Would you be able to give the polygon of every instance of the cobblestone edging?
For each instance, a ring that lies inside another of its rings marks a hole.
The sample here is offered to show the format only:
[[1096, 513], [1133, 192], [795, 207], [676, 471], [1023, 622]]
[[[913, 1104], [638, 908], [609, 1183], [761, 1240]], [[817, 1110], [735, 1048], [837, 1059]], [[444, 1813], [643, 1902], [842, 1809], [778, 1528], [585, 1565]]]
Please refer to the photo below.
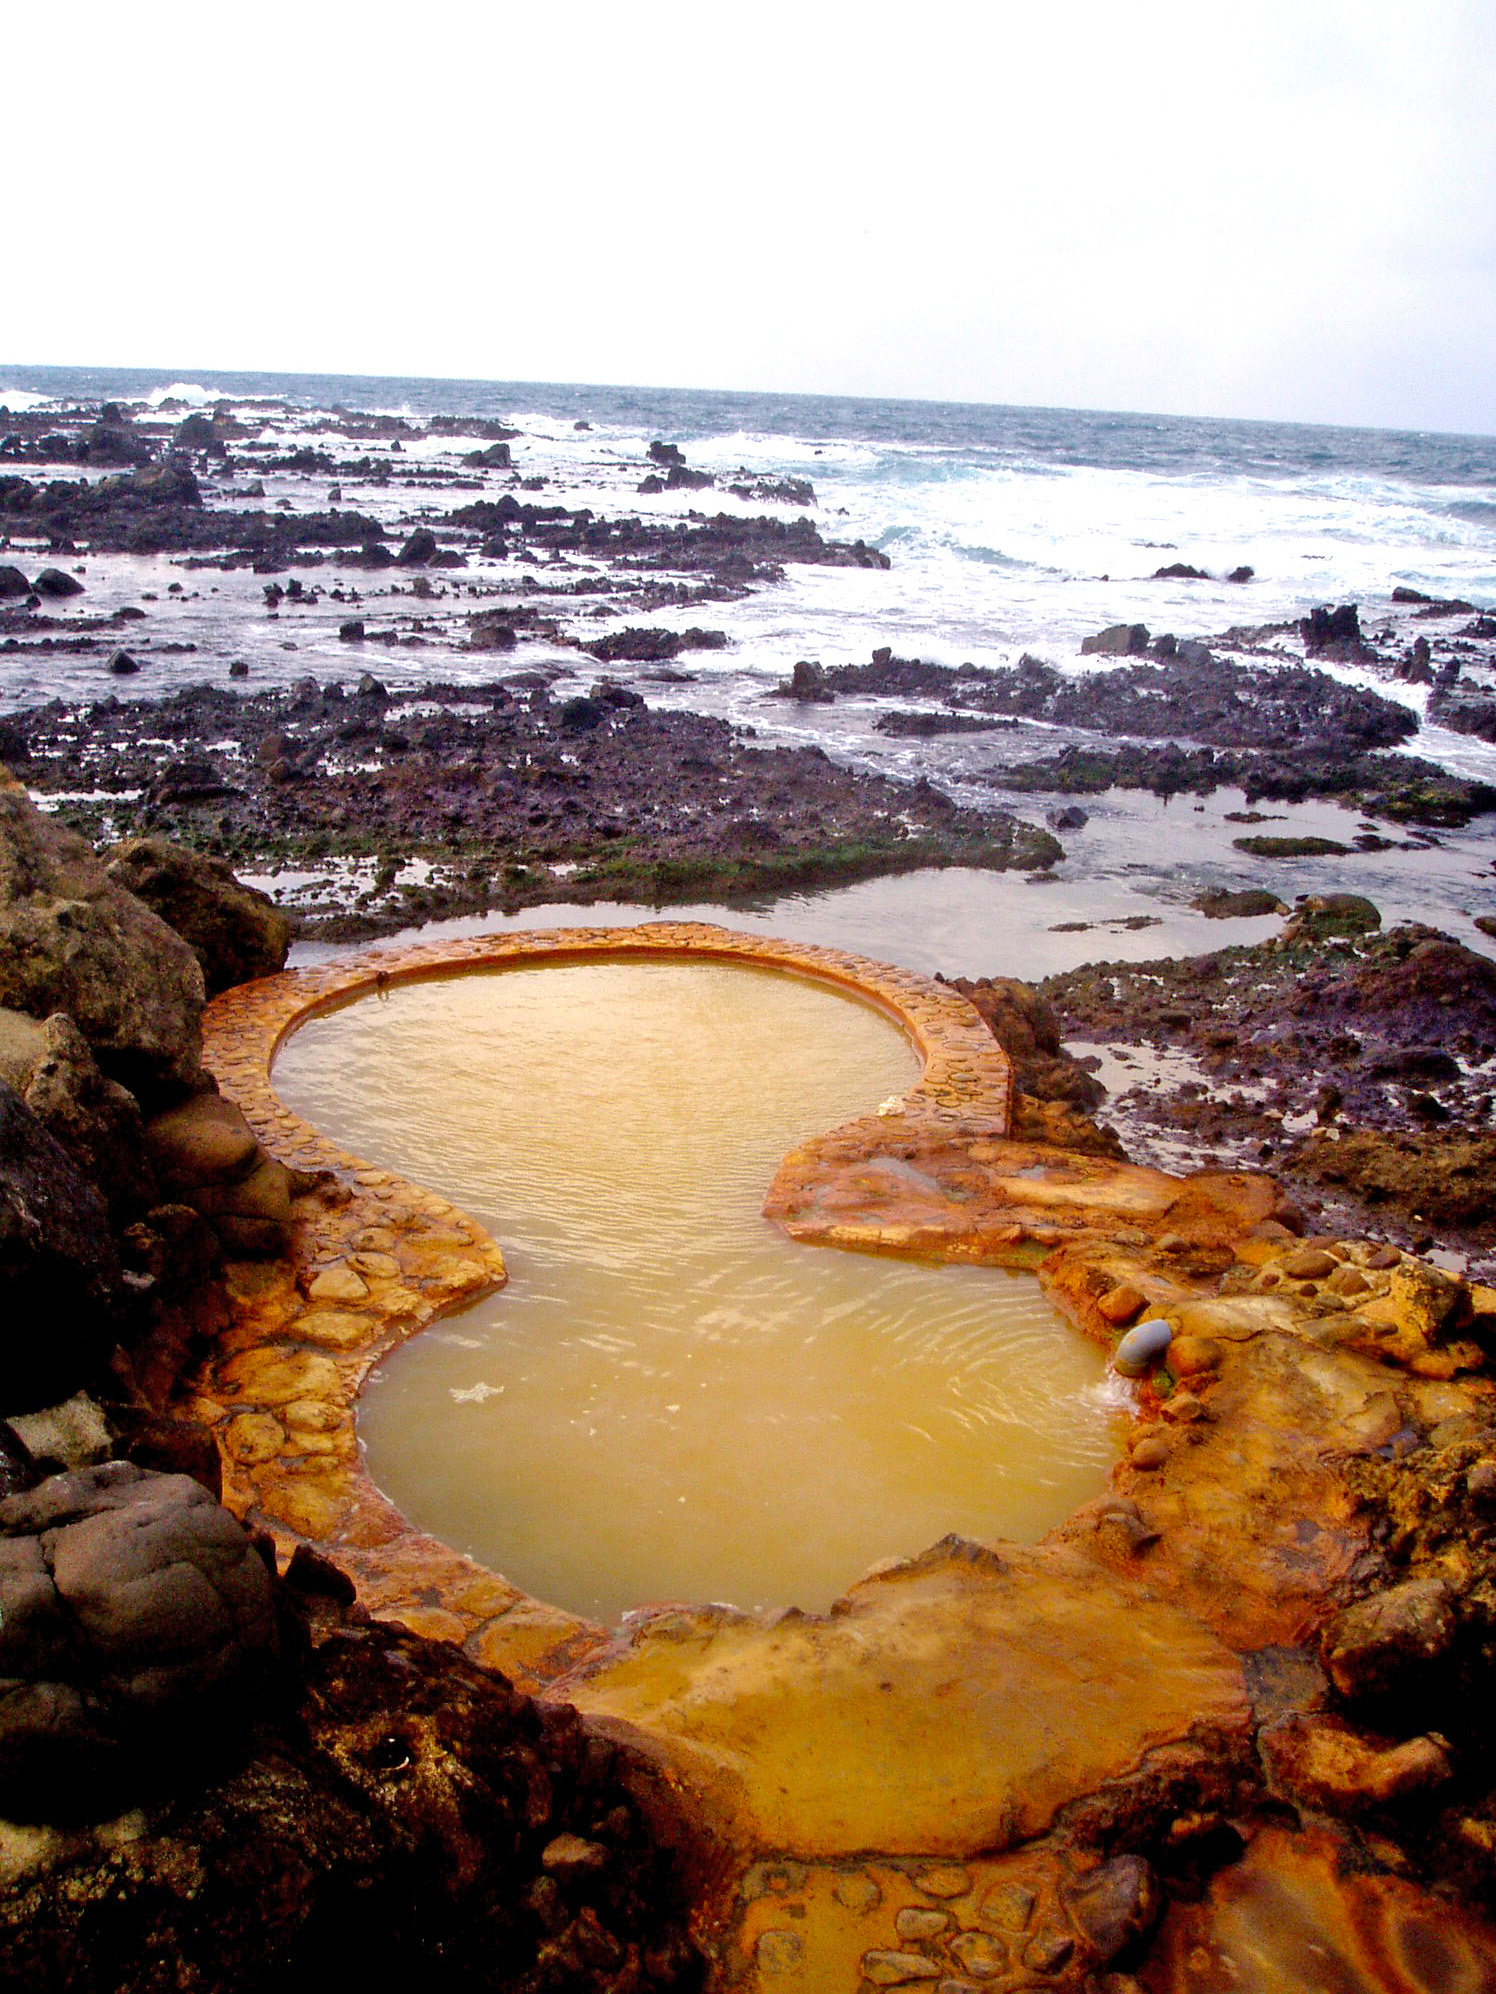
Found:
[[285, 1548], [302, 1539], [329, 1551], [352, 1574], [364, 1605], [426, 1634], [461, 1642], [475, 1659], [535, 1684], [553, 1680], [608, 1644], [604, 1631], [539, 1601], [411, 1526], [366, 1477], [355, 1439], [353, 1404], [380, 1356], [439, 1317], [494, 1290], [506, 1279], [502, 1255], [485, 1231], [450, 1202], [347, 1153], [282, 1104], [274, 1092], [270, 1069], [282, 1040], [309, 1018], [397, 983], [507, 966], [659, 958], [728, 962], [808, 976], [880, 1008], [904, 1026], [924, 1060], [922, 1079], [902, 1098], [900, 1123], [1001, 1141], [1008, 1131], [1012, 1092], [1010, 1063], [971, 1006], [956, 991], [909, 971], [840, 951], [743, 935], [704, 924], [664, 922], [633, 928], [514, 933], [375, 951], [237, 987], [216, 998], [205, 1018], [205, 1062], [273, 1155], [301, 1171], [333, 1173], [327, 1187], [298, 1201], [291, 1263], [239, 1264], [230, 1271], [231, 1326], [181, 1391], [182, 1409], [215, 1432], [224, 1461], [224, 1498], [238, 1513], [273, 1530]]

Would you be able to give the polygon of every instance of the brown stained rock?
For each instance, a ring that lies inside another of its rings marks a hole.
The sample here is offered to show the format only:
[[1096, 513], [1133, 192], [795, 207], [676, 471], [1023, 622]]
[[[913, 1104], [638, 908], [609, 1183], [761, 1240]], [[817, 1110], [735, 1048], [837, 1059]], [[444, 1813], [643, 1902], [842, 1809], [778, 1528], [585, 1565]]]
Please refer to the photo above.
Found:
[[824, 1621], [723, 1623], [705, 1614], [656, 1631], [647, 1624], [617, 1657], [588, 1667], [565, 1690], [586, 1717], [638, 1738], [696, 1792], [736, 1846], [790, 1847], [803, 1857], [827, 1857], [870, 1847], [937, 1856], [1005, 1845], [1042, 1832], [1066, 1802], [1129, 1770], [1149, 1749], [1188, 1738], [1195, 1727], [1239, 1735], [1248, 1717], [1239, 1663], [1192, 1621], [1159, 1605], [1142, 1616], [1131, 1588], [1065, 1552], [1006, 1550], [1000, 1557], [953, 1545], [853, 1588], [844, 1610]]
[[902, 1987], [933, 1982], [943, 1978], [943, 1969], [939, 1963], [921, 1954], [875, 1949], [864, 1954], [861, 1963], [862, 1976], [873, 1987]]
[[[1268, 1297], [1195, 1305], [1194, 1320], [1219, 1340], [1233, 1339], [1231, 1361], [1210, 1386], [1210, 1420], [1178, 1430], [1166, 1468], [1147, 1477], [1148, 1519], [1160, 1538], [1147, 1553], [1149, 1587], [1185, 1606], [1230, 1644], [1243, 1650], [1303, 1640], [1322, 1623], [1327, 1595], [1344, 1582], [1368, 1540], [1371, 1524], [1327, 1451], [1325, 1433], [1360, 1415], [1369, 1400], [1385, 1389], [1386, 1373], [1367, 1359], [1307, 1347], [1288, 1331], [1289, 1304]], [[1088, 1526], [1082, 1516], [1061, 1525], [1060, 1536], [1085, 1542]]]
[[1062, 1890], [1063, 1901], [1095, 1964], [1105, 1967], [1152, 1929], [1164, 1903], [1156, 1876], [1147, 1860], [1135, 1855], [1122, 1855], [1100, 1864]]
[[1262, 1749], [1277, 1784], [1314, 1805], [1346, 1815], [1384, 1807], [1411, 1794], [1429, 1791], [1447, 1782], [1453, 1774], [1445, 1741], [1427, 1734], [1400, 1743], [1357, 1731], [1335, 1716], [1293, 1716], [1261, 1734]]
[[1168, 1368], [1179, 1378], [1206, 1377], [1220, 1369], [1224, 1354], [1221, 1344], [1210, 1338], [1187, 1334], [1174, 1336], [1170, 1343], [1167, 1358]]
[[204, 1093], [153, 1118], [146, 1128], [145, 1140], [162, 1183], [169, 1191], [184, 1192], [236, 1180], [248, 1173], [260, 1151], [260, 1144], [239, 1107], [219, 1094]]
[[1320, 1281], [1336, 1273], [1340, 1264], [1330, 1253], [1318, 1248], [1306, 1247], [1286, 1256], [1282, 1263], [1281, 1271], [1294, 1279], [1308, 1281]]
[[1096, 1301], [1096, 1311], [1103, 1321], [1114, 1327], [1122, 1327], [1132, 1322], [1146, 1306], [1146, 1298], [1140, 1291], [1128, 1284], [1123, 1284], [1107, 1291]]
[[1496, 1933], [1448, 1901], [1410, 1882], [1342, 1859], [1340, 1845], [1327, 1834], [1292, 1834], [1276, 1829], [1259, 1833], [1242, 1861], [1220, 1871], [1199, 1903], [1177, 1901], [1170, 1907], [1139, 1977], [1148, 1994], [1347, 1994], [1496, 1994]]
[[1363, 1598], [1340, 1614], [1324, 1629], [1320, 1650], [1330, 1678], [1341, 1694], [1351, 1700], [1384, 1695], [1397, 1689], [1422, 1665], [1446, 1655], [1457, 1631], [1449, 1587], [1439, 1578], [1414, 1578]]

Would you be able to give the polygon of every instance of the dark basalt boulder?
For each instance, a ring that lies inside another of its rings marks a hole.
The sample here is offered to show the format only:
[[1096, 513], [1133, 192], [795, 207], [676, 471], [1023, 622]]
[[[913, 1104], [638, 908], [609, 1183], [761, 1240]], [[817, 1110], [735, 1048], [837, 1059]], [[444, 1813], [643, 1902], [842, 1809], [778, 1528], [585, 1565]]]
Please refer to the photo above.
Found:
[[59, 1142], [45, 1130], [14, 1089], [0, 1081], [0, 1416], [25, 1412], [66, 1399], [98, 1370], [114, 1346], [123, 1312], [122, 1276], [102, 1198]]
[[826, 673], [818, 661], [799, 660], [794, 664], [789, 680], [781, 682], [775, 689], [774, 696], [793, 700], [803, 704], [832, 702], [836, 696], [827, 683]]
[[103, 1071], [145, 1100], [193, 1091], [201, 1085], [201, 1015], [204, 999], [203, 975], [191, 947], [140, 900], [109, 878], [87, 842], [36, 809], [22, 786], [0, 769], [0, 1003], [40, 1019], [64, 1010], [77, 1024]]
[[41, 596], [56, 599], [71, 597], [84, 592], [84, 585], [73, 576], [53, 566], [42, 570], [36, 577], [33, 584], [34, 591]]
[[22, 570], [11, 565], [0, 565], [0, 600], [24, 598], [30, 592], [30, 585]]
[[397, 556], [398, 564], [404, 566], [425, 565], [432, 561], [438, 550], [437, 542], [433, 532], [426, 528], [417, 528], [408, 536]]
[[193, 1479], [115, 1462], [54, 1477], [0, 1503], [0, 1806], [11, 1819], [94, 1818], [126, 1796], [135, 1777], [148, 1771], [154, 1785], [170, 1767], [187, 1770], [199, 1752], [241, 1732], [278, 1655], [278, 1629], [273, 1579], [239, 1523]]
[[1117, 624], [1082, 640], [1081, 655], [1111, 655], [1118, 656], [1141, 655], [1147, 652], [1149, 641], [1149, 632], [1143, 624]]
[[1496, 700], [1489, 693], [1475, 692], [1455, 694], [1442, 686], [1429, 700], [1428, 717], [1431, 722], [1457, 732], [1490, 742], [1496, 742]]
[[1211, 578], [1208, 573], [1186, 562], [1177, 562], [1158, 568], [1154, 574], [1154, 579], [1176, 579], [1207, 580]]
[[511, 451], [508, 442], [500, 441], [492, 444], [483, 449], [466, 454], [464, 460], [468, 464], [485, 468], [510, 468], [512, 461]]
[[1333, 661], [1362, 662], [1371, 656], [1364, 643], [1359, 623], [1358, 604], [1346, 604], [1339, 607], [1317, 606], [1299, 624], [1307, 655], [1327, 658]]
[[239, 881], [225, 862], [178, 847], [161, 838], [131, 839], [113, 850], [105, 867], [106, 877], [141, 901], [190, 945], [201, 967], [208, 997], [239, 983], [275, 973], [284, 968], [291, 939], [291, 921], [266, 894]]

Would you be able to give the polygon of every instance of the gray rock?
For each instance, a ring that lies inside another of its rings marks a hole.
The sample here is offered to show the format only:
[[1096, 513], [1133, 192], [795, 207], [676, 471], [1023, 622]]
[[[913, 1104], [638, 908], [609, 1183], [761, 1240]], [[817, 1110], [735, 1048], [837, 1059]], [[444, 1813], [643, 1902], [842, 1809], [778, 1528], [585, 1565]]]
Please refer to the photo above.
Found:
[[83, 592], [83, 584], [73, 576], [55, 567], [48, 567], [39, 572], [32, 585], [38, 595], [55, 599], [70, 597]]
[[0, 1414], [28, 1412], [68, 1397], [103, 1363], [115, 1343], [123, 1310], [122, 1277], [102, 1199], [59, 1143], [45, 1131], [14, 1090], [0, 1082]]
[[40, 1019], [62, 1010], [74, 1019], [104, 1072], [143, 1098], [192, 1090], [201, 1085], [201, 1014], [204, 998], [203, 974], [189, 945], [140, 901], [109, 878], [85, 841], [37, 810], [21, 785], [0, 771], [0, 1003]]
[[200, 963], [209, 997], [232, 985], [277, 972], [284, 967], [291, 939], [290, 919], [267, 895], [240, 882], [224, 862], [182, 849], [161, 838], [132, 839], [111, 852], [105, 869], [108, 878], [138, 898], [190, 944]]
[[119, 1806], [118, 1782], [129, 1771], [185, 1760], [240, 1728], [277, 1657], [277, 1625], [273, 1580], [242, 1528], [196, 1481], [115, 1462], [75, 1474], [59, 1475], [0, 1503], [0, 1806], [14, 1818], [54, 1818]]
[[30, 584], [22, 571], [11, 565], [0, 565], [0, 599], [15, 599], [25, 597], [30, 591]]
[[1143, 1377], [1164, 1356], [1172, 1339], [1173, 1331], [1168, 1323], [1158, 1318], [1146, 1318], [1127, 1331], [1119, 1341], [1113, 1354], [1113, 1366], [1122, 1375], [1128, 1377]]

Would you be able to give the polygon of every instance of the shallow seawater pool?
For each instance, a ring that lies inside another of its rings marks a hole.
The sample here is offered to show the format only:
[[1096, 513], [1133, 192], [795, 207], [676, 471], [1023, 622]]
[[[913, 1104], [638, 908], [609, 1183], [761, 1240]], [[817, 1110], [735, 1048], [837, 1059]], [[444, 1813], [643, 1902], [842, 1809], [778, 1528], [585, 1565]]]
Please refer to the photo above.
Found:
[[637, 1606], [668, 1599], [822, 1610], [875, 1560], [919, 1552], [948, 1532], [1032, 1541], [1101, 1488], [1119, 1446], [1122, 1412], [1101, 1355], [1052, 1308], [1031, 1276], [897, 1261], [793, 1243], [760, 1214], [778, 1162], [797, 1142], [869, 1111], [918, 1080], [920, 1060], [903, 1032], [877, 1010], [805, 978], [739, 966], [651, 960], [514, 968], [401, 985], [303, 1025], [276, 1060], [275, 1089], [289, 1105], [352, 1151], [445, 1194], [486, 1225], [506, 1252], [507, 1288], [422, 1333], [381, 1363], [360, 1400], [359, 1431], [371, 1477], [413, 1521], [542, 1598], [606, 1623]]

